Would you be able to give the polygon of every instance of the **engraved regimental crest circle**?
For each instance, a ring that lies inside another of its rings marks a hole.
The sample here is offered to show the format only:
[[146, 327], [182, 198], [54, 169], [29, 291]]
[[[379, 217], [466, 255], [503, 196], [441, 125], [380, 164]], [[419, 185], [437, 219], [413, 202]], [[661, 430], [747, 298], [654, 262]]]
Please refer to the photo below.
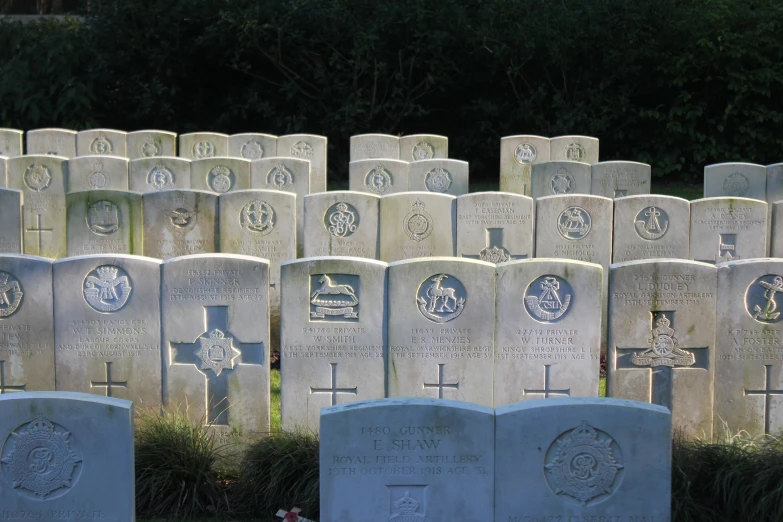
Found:
[[255, 140], [251, 140], [244, 143], [241, 147], [240, 153], [242, 157], [250, 160], [259, 159], [264, 156], [264, 149], [261, 143]]
[[570, 143], [566, 150], [566, 156], [569, 161], [575, 161], [580, 162], [584, 160], [586, 156], [586, 153], [584, 148], [581, 144], [577, 143]]
[[358, 310], [359, 298], [357, 294], [359, 290], [359, 277], [355, 275], [341, 274], [312, 274], [310, 278], [310, 320], [358, 320]]
[[228, 167], [220, 165], [211, 169], [207, 175], [207, 185], [215, 192], [220, 193], [224, 193], [230, 190], [233, 185], [234, 179], [234, 174]]
[[403, 221], [403, 228], [407, 236], [414, 241], [421, 241], [430, 235], [433, 229], [433, 223], [431, 215], [425, 211], [425, 205], [418, 197], [412, 206], [411, 210], [405, 217]]
[[557, 225], [559, 233], [566, 239], [571, 240], [580, 240], [587, 236], [591, 229], [591, 216], [584, 208], [573, 206], [563, 210], [559, 216]]
[[234, 367], [234, 360], [241, 354], [233, 345], [233, 337], [218, 329], [214, 329], [198, 338], [198, 347], [195, 353], [201, 362], [200, 370], [212, 370], [218, 377], [224, 370], [232, 370]]
[[85, 217], [87, 226], [93, 233], [104, 236], [112, 234], [119, 230], [120, 218], [120, 214], [119, 207], [111, 201], [103, 200], [91, 204], [88, 208]]
[[622, 481], [624, 473], [622, 450], [614, 439], [608, 434], [583, 421], [580, 426], [565, 432], [555, 439], [547, 450], [544, 469], [547, 484], [554, 493], [564, 500], [581, 505], [594, 505], [610, 497], [618, 488]]
[[447, 170], [440, 167], [436, 167], [427, 173], [425, 179], [425, 185], [428, 191], [432, 192], [443, 193], [447, 192], [451, 186], [452, 182], [452, 175]]
[[381, 165], [378, 165], [368, 172], [365, 177], [365, 186], [372, 192], [378, 194], [385, 194], [393, 185], [393, 178], [390, 172], [386, 168]]
[[669, 216], [664, 210], [658, 207], [650, 206], [642, 209], [638, 212], [634, 220], [634, 227], [637, 235], [643, 239], [650, 241], [658, 240], [666, 234], [669, 226]]
[[432, 322], [443, 323], [456, 319], [463, 312], [466, 302], [467, 294], [464, 285], [456, 277], [444, 274], [437, 274], [424, 280], [419, 287], [416, 298], [418, 307], [422, 315]]
[[671, 328], [671, 321], [662, 313], [655, 322], [655, 326], [652, 330], [652, 338], [648, 339], [649, 348], [641, 352], [634, 353], [632, 357], [632, 364], [636, 366], [654, 368], [659, 366], [676, 367], [691, 366], [695, 364], [695, 358], [694, 354], [679, 348], [674, 328]]
[[242, 229], [251, 232], [263, 235], [267, 235], [274, 229], [275, 223], [275, 211], [267, 202], [259, 200], [253, 200], [245, 205], [241, 210], [239, 218]]
[[5, 439], [0, 456], [0, 465], [8, 482], [19, 495], [36, 500], [50, 500], [61, 496], [68, 492], [79, 479], [82, 468], [82, 459], [81, 454], [71, 434], [62, 426], [52, 422], [42, 415], [37, 415], [33, 420], [17, 428]]
[[555, 173], [550, 180], [550, 186], [552, 193], [556, 195], [563, 194], [569, 194], [574, 192], [575, 181], [574, 178], [565, 168], [561, 167]]
[[109, 265], [102, 265], [88, 273], [83, 284], [83, 294], [86, 301], [94, 310], [106, 313], [113, 313], [123, 308], [128, 302], [132, 289], [128, 275], [122, 268]]
[[343, 238], [351, 236], [358, 228], [359, 224], [359, 214], [355, 207], [345, 202], [338, 202], [329, 207], [326, 212], [324, 218], [324, 225], [329, 234], [334, 237]]
[[49, 187], [52, 179], [51, 173], [47, 167], [41, 164], [31, 164], [26, 170], [23, 179], [26, 186], [31, 190], [39, 192]]
[[557, 322], [566, 316], [573, 299], [573, 289], [566, 279], [552, 275], [544, 275], [532, 281], [528, 286], [524, 295], [525, 309], [534, 320], [547, 323]]
[[412, 151], [412, 160], [417, 161], [431, 159], [434, 157], [434, 149], [432, 145], [426, 142], [420, 142], [415, 145]]
[[760, 277], [753, 281], [748, 287], [745, 294], [745, 303], [747, 313], [757, 321], [763, 323], [777, 323], [783, 320], [783, 317], [778, 308], [777, 298], [782, 297], [779, 294], [783, 293], [783, 276], [773, 274], [769, 274]]
[[293, 145], [290, 151], [290, 156], [297, 158], [310, 160], [313, 156], [313, 148], [307, 143], [303, 141], [299, 141]]
[[97, 170], [95, 172], [91, 173], [88, 179], [89, 185], [94, 189], [100, 189], [105, 187], [107, 180], [105, 174]]
[[208, 141], [202, 140], [194, 144], [192, 148], [192, 157], [195, 159], [202, 159], [211, 157], [215, 156], [215, 148], [214, 144]]
[[151, 157], [156, 157], [161, 155], [161, 145], [152, 137], [150, 137], [141, 145], [140, 150], [141, 156], [146, 158]]
[[99, 136], [92, 140], [90, 146], [90, 150], [92, 154], [99, 155], [108, 155], [112, 154], [113, 150], [113, 146], [110, 140], [103, 136]]
[[293, 175], [291, 171], [283, 165], [278, 165], [271, 169], [267, 175], [267, 185], [279, 190], [288, 189], [293, 183]]
[[24, 293], [21, 285], [17, 278], [8, 272], [0, 271], [0, 318], [7, 318], [17, 311], [21, 303]]
[[163, 165], [157, 165], [148, 173], [146, 181], [147, 185], [157, 190], [162, 190], [170, 188], [174, 182], [174, 175], [172, 171]]
[[514, 154], [514, 158], [516, 162], [523, 165], [527, 165], [532, 164], [535, 160], [537, 156], [537, 151], [534, 145], [527, 143], [522, 143], [515, 149]]
[[194, 228], [197, 221], [198, 212], [195, 208], [184, 201], [181, 200], [174, 203], [174, 206], [170, 209], [162, 209], [161, 211], [167, 218], [165, 221], [168, 229], [178, 235], [184, 234]]
[[723, 184], [722, 188], [724, 196], [743, 197], [748, 193], [750, 185], [748, 178], [743, 174], [739, 172], [734, 172], [725, 178]]

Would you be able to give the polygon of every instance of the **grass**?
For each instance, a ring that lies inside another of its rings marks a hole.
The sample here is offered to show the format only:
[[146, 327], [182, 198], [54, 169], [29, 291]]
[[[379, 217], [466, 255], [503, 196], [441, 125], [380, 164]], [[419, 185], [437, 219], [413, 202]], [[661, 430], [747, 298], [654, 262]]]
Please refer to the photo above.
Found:
[[280, 396], [281, 392], [281, 376], [279, 370], [271, 370], [270, 375], [270, 415], [271, 431], [274, 433], [281, 431], [281, 400]]

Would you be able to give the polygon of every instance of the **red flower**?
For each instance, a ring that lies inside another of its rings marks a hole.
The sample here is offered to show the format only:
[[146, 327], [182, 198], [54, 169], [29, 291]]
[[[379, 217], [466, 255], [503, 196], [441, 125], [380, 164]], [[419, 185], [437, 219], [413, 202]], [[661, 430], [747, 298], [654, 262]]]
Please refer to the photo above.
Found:
[[297, 513], [292, 512], [288, 512], [284, 517], [285, 522], [297, 522], [299, 518]]

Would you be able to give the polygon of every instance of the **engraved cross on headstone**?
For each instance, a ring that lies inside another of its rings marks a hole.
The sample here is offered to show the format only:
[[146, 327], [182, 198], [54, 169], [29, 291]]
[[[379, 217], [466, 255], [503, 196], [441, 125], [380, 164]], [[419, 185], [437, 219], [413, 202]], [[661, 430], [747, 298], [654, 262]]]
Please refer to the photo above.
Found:
[[627, 189], [615, 189], [614, 192], [614, 198], [626, 197], [627, 195]]
[[326, 393], [331, 394], [331, 405], [333, 406], [337, 404], [337, 398], [338, 394], [346, 394], [357, 395], [358, 391], [358, 387], [348, 388], [337, 388], [337, 363], [330, 363], [331, 373], [331, 382], [329, 388], [316, 388], [310, 387], [310, 394], [324, 394]]
[[718, 245], [717, 252], [712, 259], [695, 259], [698, 261], [712, 264], [725, 262], [741, 258], [738, 254], [736, 245], [737, 241], [737, 234], [718, 234]]
[[771, 377], [772, 365], [764, 365], [765, 371], [765, 382], [763, 390], [753, 390], [743, 389], [744, 395], [759, 395], [764, 396], [765, 400], [764, 407], [764, 434], [770, 434], [772, 397], [776, 395], [783, 395], [783, 390], [776, 390], [771, 388]]
[[98, 388], [102, 387], [106, 388], [105, 393], [106, 397], [113, 397], [112, 387], [123, 388], [127, 388], [127, 381], [112, 381], [112, 362], [105, 362], [106, 381], [90, 381], [90, 388]]
[[504, 228], [485, 228], [485, 248], [480, 251], [479, 255], [470, 255], [462, 254], [464, 258], [477, 259], [495, 263], [520, 259], [524, 259], [528, 258], [528, 254], [511, 254], [503, 245]]
[[438, 398], [443, 400], [443, 389], [446, 388], [455, 389], [459, 389], [459, 382], [455, 383], [444, 383], [444, 368], [445, 364], [438, 364], [438, 383], [423, 383], [423, 389], [438, 389]]
[[544, 389], [523, 389], [523, 396], [531, 394], [543, 394], [545, 398], [549, 398], [550, 395], [563, 395], [570, 396], [570, 388], [566, 389], [561, 389], [559, 390], [550, 388], [550, 369], [551, 365], [545, 363], [544, 367], [545, 371], [544, 380]]
[[41, 214], [37, 214], [36, 224], [35, 227], [29, 228], [25, 228], [25, 232], [30, 232], [36, 234], [37, 238], [37, 250], [36, 255], [41, 255], [42, 247], [42, 234], [45, 232], [53, 233], [53, 229], [49, 228], [42, 228], [41, 221]]
[[5, 378], [5, 361], [0, 359], [0, 394], [12, 392], [22, 392], [26, 390], [26, 384], [18, 385], [6, 385]]

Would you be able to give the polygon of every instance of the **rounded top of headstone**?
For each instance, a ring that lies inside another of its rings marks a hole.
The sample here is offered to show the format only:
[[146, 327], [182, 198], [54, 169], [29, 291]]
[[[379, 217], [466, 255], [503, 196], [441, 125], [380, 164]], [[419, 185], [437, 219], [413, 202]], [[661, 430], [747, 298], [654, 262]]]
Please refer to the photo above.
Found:
[[586, 194], [558, 194], [556, 195], [552, 195], [535, 198], [537, 202], [556, 201], [559, 199], [564, 201], [568, 198], [576, 200], [577, 199], [581, 199], [585, 201], [596, 201], [594, 202], [604, 201], [609, 203], [613, 203], [614, 199], [601, 196]]
[[632, 202], [636, 200], [644, 201], [649, 199], [669, 201], [680, 203], [690, 204], [690, 201], [686, 199], [674, 196], [665, 195], [657, 194], [636, 194], [615, 198], [614, 199], [615, 204], [622, 202]]
[[3, 253], [0, 256], [0, 262], [5, 259], [15, 259], [27, 261], [32, 261], [44, 263], [52, 265], [55, 259], [33, 255], [25, 254]]
[[200, 131], [198, 132], [188, 133], [180, 135], [180, 138], [196, 136], [207, 135], [222, 137], [228, 137], [228, 135], [226, 134], [214, 132], [206, 131]]
[[713, 204], [732, 201], [743, 204], [763, 204], [764, 206], [768, 205], [766, 201], [757, 199], [740, 197], [732, 197], [711, 197], [696, 199], [691, 201], [691, 205]]
[[385, 398], [381, 399], [368, 400], [333, 406], [325, 407], [321, 409], [321, 417], [342, 413], [347, 411], [366, 410], [377, 408], [399, 407], [412, 408], [426, 407], [427, 408], [441, 408], [445, 410], [455, 410], [470, 411], [490, 415], [494, 415], [494, 408], [467, 402], [450, 400], [446, 399], [424, 398]]
[[230, 137], [246, 137], [250, 138], [255, 137], [261, 137], [275, 139], [279, 136], [265, 133], [257, 133], [249, 132], [247, 133], [243, 133], [231, 134]]
[[528, 265], [533, 266], [538, 265], [549, 266], [556, 265], [576, 267], [594, 270], [601, 272], [603, 271], [602, 265], [585, 261], [561, 258], [545, 258], [537, 258], [521, 259], [505, 262], [497, 266], [497, 270], [508, 270], [519, 265]]
[[51, 400], [75, 402], [92, 403], [102, 404], [126, 410], [131, 410], [133, 406], [133, 402], [127, 400], [85, 393], [58, 391], [31, 391], [29, 392], [20, 392], [4, 394], [0, 395], [0, 403], [4, 402], [9, 403], [15, 401]]
[[128, 132], [128, 136], [145, 133], [154, 133], [159, 134], [168, 135], [172, 137], [176, 137], [177, 133], [169, 131], [164, 130], [152, 129], [144, 129]]
[[237, 254], [221, 253], [201, 253], [175, 257], [163, 260], [162, 264], [165, 265], [171, 264], [177, 262], [198, 260], [211, 261], [219, 261], [223, 260], [228, 261], [243, 261], [270, 265], [270, 260], [260, 257]]
[[711, 164], [704, 167], [705, 171], [708, 169], [719, 167], [752, 167], [765, 168], [765, 166], [763, 165], [745, 162], [725, 162], [723, 163]]
[[505, 140], [528, 139], [532, 139], [549, 140], [550, 138], [542, 136], [536, 135], [529, 135], [523, 134], [521, 135], [514, 135], [506, 136], [501, 138], [501, 141]]
[[592, 164], [593, 167], [608, 166], [620, 164], [621, 165], [633, 165], [640, 166], [648, 168], [652, 168], [650, 164], [640, 162], [623, 160], [614, 160], [610, 161], [597, 162]]
[[31, 133], [48, 132], [53, 132], [51, 131], [67, 133], [75, 135], [79, 133], [73, 130], [62, 128], [41, 128], [39, 129], [34, 129], [26, 131], [29, 135]]
[[78, 262], [86, 260], [91, 260], [107, 264], [113, 264], [117, 260], [124, 260], [136, 262], [143, 262], [161, 265], [162, 263], [161, 259], [137, 255], [108, 253], [109, 254], [92, 254], [77, 256], [72, 256], [55, 260], [54, 259], [54, 264], [59, 265]]
[[645, 410], [651, 414], [671, 416], [670, 410], [666, 407], [637, 401], [613, 398], [597, 397], [568, 397], [564, 398], [551, 398], [544, 400], [525, 401], [496, 408], [495, 413], [496, 416], [513, 413], [523, 410], [530, 410], [544, 408], [561, 408], [570, 406], [580, 408], [589, 407], [601, 407], [609, 409], [614, 409], [627, 408], [637, 410]]
[[714, 265], [719, 269], [729, 269], [736, 266], [753, 265], [760, 265], [768, 263], [778, 263], [783, 264], [783, 259], [777, 258], [763, 257], [765, 258], [739, 259], [721, 263]]
[[432, 257], [425, 257], [406, 259], [392, 262], [388, 265], [390, 268], [404, 265], [423, 264], [442, 264], [447, 263], [451, 265], [462, 264], [466, 266], [471, 264], [481, 266], [490, 267], [494, 270], [497, 266], [493, 263], [486, 262], [478, 259], [473, 259], [454, 257], [434, 256]]
[[654, 258], [648, 259], [636, 260], [610, 264], [609, 269], [612, 271], [634, 266], [639, 265], [651, 265], [684, 266], [682, 267], [689, 266], [693, 268], [708, 269], [715, 269], [715, 265], [698, 261], [682, 259], [664, 258]]
[[419, 191], [409, 191], [407, 192], [403, 192], [385, 195], [381, 195], [380, 199], [383, 200], [395, 198], [411, 198], [415, 197], [438, 198], [444, 198], [456, 201], [457, 197], [452, 195], [438, 193]]
[[281, 266], [298, 265], [305, 263], [314, 263], [318, 262], [327, 263], [352, 263], [370, 265], [375, 265], [383, 268], [390, 266], [386, 262], [368, 258], [347, 256], [312, 256], [314, 257], [309, 257], [283, 261], [281, 262]]

